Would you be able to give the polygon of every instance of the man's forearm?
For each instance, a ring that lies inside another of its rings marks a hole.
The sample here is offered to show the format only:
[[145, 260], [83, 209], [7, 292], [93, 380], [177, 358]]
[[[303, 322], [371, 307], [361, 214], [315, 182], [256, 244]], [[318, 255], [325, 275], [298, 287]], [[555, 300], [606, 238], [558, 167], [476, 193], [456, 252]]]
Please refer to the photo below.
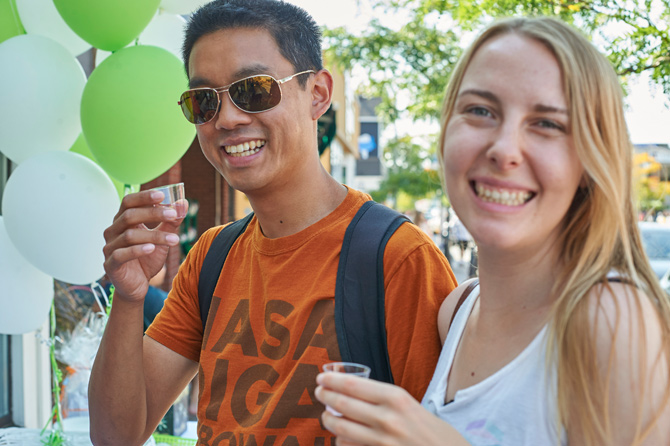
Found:
[[145, 435], [147, 415], [146, 390], [143, 362], [143, 302], [128, 303], [116, 298], [92, 369], [89, 385], [89, 406], [91, 430], [91, 439], [96, 446], [122, 444], [127, 445], [142, 444]]

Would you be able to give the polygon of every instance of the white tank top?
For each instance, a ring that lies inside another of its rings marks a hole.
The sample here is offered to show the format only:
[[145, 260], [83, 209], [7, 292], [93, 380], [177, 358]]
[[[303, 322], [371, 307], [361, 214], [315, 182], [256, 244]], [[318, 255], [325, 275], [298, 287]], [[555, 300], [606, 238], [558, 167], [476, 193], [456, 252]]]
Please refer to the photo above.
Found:
[[453, 426], [472, 446], [543, 446], [568, 445], [564, 429], [557, 429], [556, 402], [556, 382], [554, 374], [547, 376], [545, 364], [547, 344], [545, 327], [518, 356], [491, 376], [470, 387], [458, 390], [449, 405], [444, 403], [448, 377], [458, 345], [473, 307], [479, 296], [479, 287], [476, 287], [466, 299], [457, 312], [450, 328], [431, 382], [422, 401], [424, 407]]

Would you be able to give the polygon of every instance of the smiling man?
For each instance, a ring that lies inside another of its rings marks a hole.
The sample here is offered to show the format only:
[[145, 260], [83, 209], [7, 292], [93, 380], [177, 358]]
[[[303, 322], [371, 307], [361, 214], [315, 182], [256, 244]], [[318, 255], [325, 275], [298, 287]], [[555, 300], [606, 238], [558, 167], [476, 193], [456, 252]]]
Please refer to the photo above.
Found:
[[[172, 211], [152, 206], [162, 199], [148, 190], [125, 197], [113, 224], [106, 230], [105, 268], [116, 288], [110, 319], [92, 372], [90, 387], [91, 436], [96, 445], [143, 444], [184, 387], [199, 371], [198, 445], [332, 445], [335, 441], [319, 420], [323, 407], [314, 397], [315, 379], [323, 364], [341, 359], [334, 319], [335, 285], [342, 242], [348, 225], [369, 196], [338, 183], [321, 165], [317, 148], [317, 120], [330, 107], [333, 85], [332, 75], [322, 67], [320, 33], [312, 18], [298, 7], [276, 0], [232, 0], [211, 2], [193, 14], [186, 31], [184, 59], [190, 85], [179, 101], [186, 118], [195, 125], [203, 154], [231, 186], [247, 195], [255, 215], [229, 252], [214, 292], [206, 326], [203, 330], [198, 295], [199, 276], [206, 253], [222, 227], [212, 228], [203, 235], [182, 265], [163, 309], [143, 338], [141, 322], [143, 300], [149, 276], [164, 262], [168, 248], [178, 244], [177, 230], [180, 221]], [[419, 399], [426, 388], [439, 355], [440, 341], [436, 326], [437, 313], [442, 300], [455, 286], [455, 278], [443, 254], [418, 227], [404, 223], [391, 237], [384, 252], [384, 310], [389, 362], [394, 381]], [[144, 223], [160, 224], [150, 231]]]

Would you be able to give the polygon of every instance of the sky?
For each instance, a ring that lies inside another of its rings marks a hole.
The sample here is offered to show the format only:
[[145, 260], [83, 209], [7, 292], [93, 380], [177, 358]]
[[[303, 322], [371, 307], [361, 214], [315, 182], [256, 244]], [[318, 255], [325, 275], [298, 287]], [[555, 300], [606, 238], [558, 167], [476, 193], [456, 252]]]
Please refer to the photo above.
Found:
[[668, 106], [670, 98], [664, 94], [661, 87], [657, 85], [650, 85], [648, 76], [642, 76], [630, 84], [631, 91], [626, 99], [629, 109], [626, 113], [626, 118], [633, 144], [650, 144], [659, 143], [670, 144], [670, 110]]
[[[670, 96], [664, 94], [659, 86], [650, 84], [648, 76], [642, 76], [629, 82], [630, 92], [626, 99], [626, 119], [633, 144], [670, 144]], [[367, 1], [361, 1], [361, 6], [357, 0], [339, 0], [335, 1], [317, 0], [286, 0], [301, 7], [311, 14], [319, 25], [323, 25], [331, 27], [340, 26], [345, 26], [351, 31], [362, 29], [372, 16], [372, 11]]]
[[[370, 11], [368, 7], [364, 5], [360, 7], [357, 4], [357, 0], [336, 0], [332, 1], [322, 0], [285, 0], [288, 2], [301, 7], [311, 14], [318, 24], [331, 27], [344, 26], [351, 27], [365, 21], [369, 15]], [[360, 2], [366, 4], [368, 2]]]

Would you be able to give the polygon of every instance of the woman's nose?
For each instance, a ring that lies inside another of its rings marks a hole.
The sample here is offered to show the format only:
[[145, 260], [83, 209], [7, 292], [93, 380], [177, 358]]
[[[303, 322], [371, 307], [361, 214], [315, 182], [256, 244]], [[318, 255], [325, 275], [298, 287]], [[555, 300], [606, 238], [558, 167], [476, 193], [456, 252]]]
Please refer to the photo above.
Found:
[[503, 124], [487, 151], [486, 156], [501, 170], [507, 170], [516, 167], [521, 164], [523, 160], [524, 140], [520, 126], [508, 124]]

